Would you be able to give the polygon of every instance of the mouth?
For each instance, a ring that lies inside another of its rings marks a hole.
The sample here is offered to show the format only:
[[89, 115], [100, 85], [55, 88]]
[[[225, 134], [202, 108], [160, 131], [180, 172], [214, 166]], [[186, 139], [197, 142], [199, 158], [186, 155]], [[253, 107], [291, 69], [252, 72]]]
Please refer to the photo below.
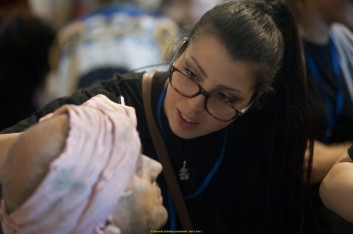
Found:
[[191, 118], [187, 116], [178, 109], [177, 109], [180, 119], [184, 122], [188, 124], [200, 124]]
[[179, 127], [186, 130], [190, 130], [194, 128], [199, 125], [199, 123], [182, 113], [180, 110], [177, 110], [178, 116], [178, 121]]
[[197, 123], [193, 121], [186, 116], [182, 113], [179, 111], [180, 113], [180, 115], [185, 122], [190, 123]]

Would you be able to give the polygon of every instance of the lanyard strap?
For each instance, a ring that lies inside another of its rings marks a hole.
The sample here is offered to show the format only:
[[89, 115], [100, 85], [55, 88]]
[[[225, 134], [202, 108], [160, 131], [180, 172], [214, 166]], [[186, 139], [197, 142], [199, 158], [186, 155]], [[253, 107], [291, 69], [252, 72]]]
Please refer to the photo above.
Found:
[[163, 172], [169, 190], [172, 195], [173, 200], [177, 208], [178, 216], [181, 223], [183, 229], [188, 230], [192, 230], [192, 224], [183, 198], [172, 168], [166, 148], [162, 137], [154, 120], [151, 102], [152, 80], [154, 73], [150, 73], [146, 72], [143, 76], [142, 87], [143, 96], [143, 100], [147, 122], [154, 145], [156, 151], [160, 161], [162, 164], [164, 169]]
[[314, 79], [318, 86], [326, 108], [327, 112], [327, 127], [325, 133], [324, 139], [323, 139], [326, 144], [330, 143], [332, 133], [336, 120], [337, 116], [342, 112], [344, 104], [344, 91], [342, 77], [336, 49], [334, 43], [330, 37], [329, 47], [330, 45], [330, 53], [332, 61], [332, 64], [334, 75], [337, 81], [337, 86], [338, 84], [337, 90], [335, 108], [333, 107], [333, 103], [328, 99], [327, 95], [324, 91], [323, 85], [322, 84], [323, 80], [321, 75], [312, 57], [309, 53], [306, 53], [306, 58], [308, 66]]

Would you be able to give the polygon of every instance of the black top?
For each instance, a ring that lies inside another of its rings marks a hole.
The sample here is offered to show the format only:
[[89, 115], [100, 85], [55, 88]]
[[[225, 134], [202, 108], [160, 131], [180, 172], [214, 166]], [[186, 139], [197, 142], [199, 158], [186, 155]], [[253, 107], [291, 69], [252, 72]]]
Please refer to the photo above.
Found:
[[[328, 127], [328, 113], [326, 108], [327, 102], [331, 103], [334, 110], [336, 107], [336, 101], [338, 88], [339, 88], [336, 75], [333, 68], [333, 64], [330, 49], [330, 44], [324, 45], [316, 45], [306, 41], [303, 41], [306, 57], [311, 56], [320, 75], [320, 81], [317, 81], [314, 77], [310, 65], [307, 64], [308, 76], [308, 82], [310, 94], [312, 112], [316, 125], [316, 130], [315, 134], [317, 140], [324, 141], [325, 132]], [[346, 85], [345, 85], [343, 77], [339, 77], [343, 83], [343, 92], [344, 98], [343, 109], [335, 117], [334, 125], [332, 129], [332, 133], [328, 143], [341, 143], [347, 141], [353, 141], [353, 104]]]
[[[298, 225], [302, 212], [298, 203], [300, 188], [290, 185], [289, 177], [293, 175], [293, 171], [290, 167], [295, 166], [284, 152], [278, 154], [281, 159], [277, 158], [268, 146], [278, 144], [276, 148], [280, 148], [281, 142], [275, 142], [267, 137], [269, 133], [275, 131], [273, 126], [264, 125], [263, 114], [248, 112], [246, 116], [238, 119], [230, 125], [227, 132], [221, 130], [202, 137], [189, 140], [182, 139], [173, 134], [169, 127], [164, 111], [161, 111], [161, 116], [157, 116], [158, 101], [163, 91], [169, 73], [156, 73], [152, 85], [152, 103], [155, 116], [161, 119], [162, 131], [169, 155], [177, 178], [184, 159], [188, 161], [187, 167], [190, 171], [190, 179], [186, 181], [178, 180], [184, 197], [198, 189], [220, 156], [222, 148], [225, 148], [225, 155], [218, 169], [203, 192], [194, 198], [185, 200], [194, 228], [206, 233], [297, 233]], [[113, 101], [118, 102], [120, 93], [124, 96], [126, 104], [135, 108], [138, 121], [137, 128], [140, 135], [144, 154], [156, 159], [156, 153], [146, 123], [142, 101], [141, 86], [142, 73], [132, 73], [122, 76], [117, 76], [113, 79], [96, 85], [92, 88], [78, 91], [70, 97], [58, 99], [50, 103], [27, 119], [0, 133], [19, 132], [36, 123], [40, 117], [53, 111], [65, 103], [79, 104], [100, 93], [105, 95]], [[158, 179], [164, 199], [164, 205], [168, 208], [169, 219], [172, 215], [168, 205], [168, 190], [162, 175]], [[288, 161], [288, 167], [282, 170], [279, 166], [283, 160]], [[170, 219], [162, 230], [170, 230]], [[223, 142], [225, 136], [229, 137], [223, 147]]]

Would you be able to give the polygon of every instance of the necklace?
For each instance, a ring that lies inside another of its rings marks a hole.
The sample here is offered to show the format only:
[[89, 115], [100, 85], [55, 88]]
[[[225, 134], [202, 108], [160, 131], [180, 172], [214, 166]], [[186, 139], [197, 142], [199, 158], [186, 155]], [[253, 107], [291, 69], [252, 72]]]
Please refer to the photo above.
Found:
[[[177, 141], [176, 136], [173, 135], [171, 138], [174, 140], [172, 141], [175, 146], [176, 150], [177, 148], [177, 153], [182, 160], [182, 167], [179, 169], [178, 174], [180, 180], [183, 181], [188, 181], [190, 178], [190, 171], [187, 166], [187, 161], [183, 155], [181, 148], [178, 146], [178, 142]], [[191, 156], [196, 154], [197, 150], [196, 149], [194, 153], [193, 151], [190, 155]]]
[[[173, 139], [173, 145], [174, 143], [176, 150], [177, 148], [177, 154], [178, 154], [182, 161], [182, 166], [179, 170], [178, 172], [179, 178], [182, 181], [186, 181], [190, 179], [190, 171], [187, 167], [187, 160], [186, 160], [182, 151], [181, 148], [180, 148], [175, 135], [174, 134], [171, 138]], [[196, 150], [190, 154], [188, 158], [192, 157], [194, 155], [199, 151], [197, 150]]]
[[186, 168], [187, 161], [184, 160], [183, 162], [183, 166], [179, 171], [179, 176], [180, 180], [189, 180], [190, 174], [190, 173], [187, 167]]
[[[173, 135], [171, 138], [173, 139], [173, 143], [174, 143], [176, 149], [179, 156], [182, 160], [182, 167], [179, 169], [178, 174], [180, 180], [183, 181], [187, 181], [190, 179], [191, 173], [187, 166], [187, 160], [184, 156], [181, 149], [178, 145], [179, 145], [176, 138], [174, 137], [177, 137]], [[188, 155], [188, 158], [190, 158], [197, 154], [199, 151], [196, 149]]]
[[[194, 173], [192, 173], [192, 167], [199, 167], [203, 165], [196, 161], [203, 160], [199, 157], [212, 151], [212, 145], [210, 140], [202, 141], [194, 139], [190, 139], [188, 140], [182, 139], [173, 133], [167, 130], [169, 136], [165, 138], [165, 142], [170, 146], [170, 148], [174, 149], [174, 155], [178, 157], [174, 157], [174, 164], [179, 166], [180, 169], [177, 169], [177, 175], [179, 180], [184, 182], [197, 177], [200, 173], [199, 169]], [[201, 145], [206, 147], [197, 147]], [[214, 164], [209, 165], [212, 167]]]

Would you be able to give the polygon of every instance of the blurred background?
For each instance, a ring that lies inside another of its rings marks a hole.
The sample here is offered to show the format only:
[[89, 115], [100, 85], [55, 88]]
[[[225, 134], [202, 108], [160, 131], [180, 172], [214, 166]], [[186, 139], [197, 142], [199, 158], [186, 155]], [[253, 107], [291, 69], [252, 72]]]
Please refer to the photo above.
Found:
[[124, 73], [130, 71], [159, 70], [167, 68], [173, 53], [183, 37], [204, 12], [222, 0], [59, 0], [0, 0], [0, 103], [1, 107], [0, 122], [0, 130], [10, 126], [25, 118], [51, 100], [60, 96], [69, 95], [77, 89], [90, 86], [99, 81], [113, 78], [115, 73]]

